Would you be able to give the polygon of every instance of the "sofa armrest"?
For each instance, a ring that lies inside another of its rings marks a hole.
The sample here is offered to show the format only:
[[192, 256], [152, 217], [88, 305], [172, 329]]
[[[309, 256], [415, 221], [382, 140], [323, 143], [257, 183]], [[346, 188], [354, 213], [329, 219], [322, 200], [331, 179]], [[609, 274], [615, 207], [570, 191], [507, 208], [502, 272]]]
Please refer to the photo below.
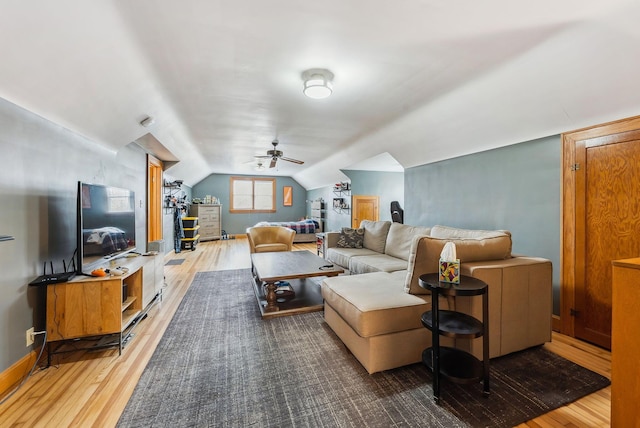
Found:
[[324, 242], [325, 248], [333, 248], [337, 247], [337, 244], [340, 234], [339, 232], [325, 232]]
[[[520, 256], [497, 260], [466, 262], [461, 262], [461, 274], [478, 278], [488, 284], [489, 306], [489, 336], [490, 358], [504, 355], [533, 346], [540, 345], [551, 340], [552, 296], [552, 266], [550, 261], [544, 258]], [[404, 291], [413, 294], [429, 294], [429, 291], [419, 286], [418, 279], [421, 274], [438, 272], [438, 263], [441, 244], [436, 248], [429, 245], [431, 237], [419, 236], [413, 239]], [[482, 320], [482, 299], [476, 297], [464, 297], [456, 296], [452, 309], [463, 312]], [[457, 346], [470, 352], [478, 358], [482, 358], [482, 341], [461, 340]]]
[[[461, 263], [461, 273], [480, 279], [488, 284], [489, 302], [489, 330], [491, 358], [542, 344], [551, 340], [552, 298], [552, 263], [544, 258], [520, 256], [502, 260]], [[465, 298], [456, 297], [455, 309], [482, 320], [481, 299]], [[477, 356], [481, 355], [481, 342], [471, 341], [467, 350]]]
[[419, 286], [419, 276], [423, 274], [434, 273], [438, 272], [439, 266], [439, 257], [431, 257], [427, 247], [429, 236], [423, 236], [419, 235], [413, 237], [411, 244], [409, 255], [407, 275], [405, 281], [405, 292], [412, 294], [431, 294], [430, 291]]

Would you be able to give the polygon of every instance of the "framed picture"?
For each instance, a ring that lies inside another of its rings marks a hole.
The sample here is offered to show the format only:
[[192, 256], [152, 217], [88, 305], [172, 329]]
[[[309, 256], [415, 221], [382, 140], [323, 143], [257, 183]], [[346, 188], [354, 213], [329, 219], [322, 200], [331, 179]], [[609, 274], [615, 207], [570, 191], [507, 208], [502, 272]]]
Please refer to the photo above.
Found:
[[283, 205], [286, 206], [292, 206], [292, 193], [293, 191], [292, 186], [283, 186]]

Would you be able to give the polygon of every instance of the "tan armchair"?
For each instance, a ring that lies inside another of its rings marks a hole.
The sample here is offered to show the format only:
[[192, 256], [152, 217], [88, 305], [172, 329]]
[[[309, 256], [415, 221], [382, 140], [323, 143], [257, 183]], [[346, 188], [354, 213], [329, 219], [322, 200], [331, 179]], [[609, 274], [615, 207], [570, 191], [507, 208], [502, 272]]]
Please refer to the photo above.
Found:
[[291, 229], [279, 226], [255, 226], [247, 229], [247, 235], [251, 253], [273, 252], [282, 251], [291, 251], [296, 232]]

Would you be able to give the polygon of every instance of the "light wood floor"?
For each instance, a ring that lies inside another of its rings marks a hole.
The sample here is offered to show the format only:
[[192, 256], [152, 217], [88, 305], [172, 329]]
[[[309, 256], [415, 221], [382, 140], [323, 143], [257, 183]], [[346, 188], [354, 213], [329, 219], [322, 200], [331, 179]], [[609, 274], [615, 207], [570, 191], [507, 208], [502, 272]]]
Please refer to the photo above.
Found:
[[[135, 336], [127, 346], [119, 358], [116, 350], [87, 353], [81, 352], [54, 356], [54, 365], [48, 369], [36, 371], [16, 393], [4, 404], [0, 406], [0, 427], [52, 427], [81, 426], [111, 427], [115, 425], [155, 348], [197, 271], [250, 268], [248, 244], [245, 239], [234, 240], [200, 243], [194, 251], [185, 251], [167, 256], [166, 260], [175, 259], [185, 259], [182, 264], [165, 266], [166, 283], [162, 302], [152, 309], [148, 318], [137, 327]], [[609, 387], [531, 421], [519, 427], [610, 427], [610, 411], [611, 391]], [[560, 355], [610, 378], [611, 366], [610, 353], [597, 347], [554, 333], [552, 342], [544, 346]], [[297, 249], [306, 249], [315, 253], [315, 244], [296, 244]]]

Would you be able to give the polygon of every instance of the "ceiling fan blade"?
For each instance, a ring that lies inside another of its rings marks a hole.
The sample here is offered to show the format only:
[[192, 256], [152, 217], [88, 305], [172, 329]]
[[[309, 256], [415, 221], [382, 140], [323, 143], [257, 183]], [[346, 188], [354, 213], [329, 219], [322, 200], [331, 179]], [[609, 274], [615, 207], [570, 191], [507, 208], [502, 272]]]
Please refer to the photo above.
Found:
[[258, 158], [258, 159], [262, 158], [263, 159], [271, 158], [274, 156], [268, 155], [255, 155], [254, 158]]
[[277, 158], [273, 157], [275, 158], [272, 158], [269, 168], [274, 168], [276, 165]]
[[304, 161], [288, 158], [284, 157], [280, 157], [280, 159], [290, 162], [298, 164], [304, 164]]

